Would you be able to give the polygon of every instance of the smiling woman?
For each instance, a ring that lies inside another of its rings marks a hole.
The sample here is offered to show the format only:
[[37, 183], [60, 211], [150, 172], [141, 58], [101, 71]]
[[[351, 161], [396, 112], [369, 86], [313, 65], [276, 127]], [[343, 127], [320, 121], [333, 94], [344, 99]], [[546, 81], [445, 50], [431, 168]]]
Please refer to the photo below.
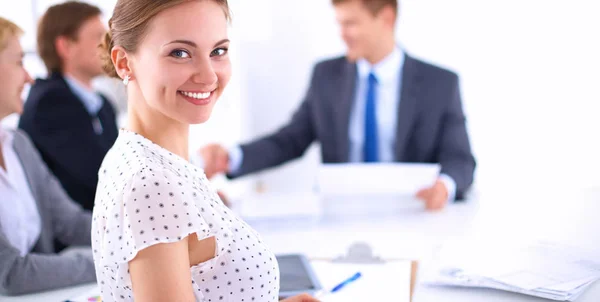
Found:
[[[143, 98], [147, 106], [164, 112], [165, 118], [192, 124], [203, 123], [208, 119], [214, 105], [230, 78], [231, 68], [227, 52], [229, 42], [227, 38], [227, 22], [230, 18], [227, 1], [209, 1], [214, 7], [206, 7], [184, 12], [177, 21], [199, 22], [195, 18], [201, 13], [206, 13], [212, 9], [217, 9], [217, 14], [207, 15], [211, 30], [203, 30], [215, 40], [204, 39], [199, 42], [192, 39], [199, 31], [192, 28], [184, 28], [183, 22], [176, 24], [178, 35], [173, 35], [170, 28], [166, 26], [155, 26], [156, 22], [149, 22], [156, 18], [161, 18], [165, 11], [180, 5], [193, 5], [188, 1], [119, 1], [115, 9], [115, 13], [109, 22], [110, 32], [106, 37], [104, 44], [105, 70], [109, 76], [124, 78], [129, 75], [129, 81], [136, 82], [133, 89], [129, 89], [129, 99], [134, 101], [141, 98], [135, 96], [145, 91]], [[120, 14], [117, 12], [139, 12], [140, 18], [132, 18], [126, 14]], [[139, 47], [143, 44], [152, 45], [153, 49]], [[199, 67], [209, 72], [196, 72]], [[146, 35], [147, 32], [155, 32], [155, 35]], [[193, 104], [198, 108], [187, 108]], [[196, 82], [189, 84], [188, 79]], [[208, 51], [207, 56], [201, 51]]]
[[[226, 0], [167, 1], [147, 0], [119, 0], [109, 23], [109, 31], [102, 46], [105, 70], [109, 75], [123, 79], [128, 93], [128, 128], [121, 130], [118, 139], [106, 156], [101, 167], [94, 211], [93, 236], [94, 259], [103, 301], [144, 301], [277, 301], [279, 290], [279, 270], [276, 258], [255, 232], [224, 205], [202, 171], [189, 163], [188, 146], [190, 125], [207, 122], [216, 103], [229, 81], [231, 69], [228, 53], [228, 30], [229, 8]], [[308, 296], [297, 296], [288, 301], [315, 301]]]

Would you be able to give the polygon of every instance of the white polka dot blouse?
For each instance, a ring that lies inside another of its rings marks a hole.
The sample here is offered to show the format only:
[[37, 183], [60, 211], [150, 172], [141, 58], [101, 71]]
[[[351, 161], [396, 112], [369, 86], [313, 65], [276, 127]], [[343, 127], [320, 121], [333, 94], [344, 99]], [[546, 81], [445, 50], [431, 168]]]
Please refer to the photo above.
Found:
[[97, 278], [101, 291], [103, 301], [134, 301], [131, 278], [128, 272], [128, 262], [134, 258], [138, 252], [154, 244], [176, 242], [195, 232], [199, 240], [215, 236], [217, 245], [216, 257], [203, 263], [191, 267], [191, 281], [196, 299], [203, 302], [234, 301], [277, 301], [279, 290], [279, 270], [275, 256], [265, 245], [258, 234], [224, 205], [201, 170], [182, 158], [157, 145], [140, 135], [126, 130], [121, 130], [118, 139], [106, 156], [99, 171], [99, 181], [93, 214], [92, 243]]

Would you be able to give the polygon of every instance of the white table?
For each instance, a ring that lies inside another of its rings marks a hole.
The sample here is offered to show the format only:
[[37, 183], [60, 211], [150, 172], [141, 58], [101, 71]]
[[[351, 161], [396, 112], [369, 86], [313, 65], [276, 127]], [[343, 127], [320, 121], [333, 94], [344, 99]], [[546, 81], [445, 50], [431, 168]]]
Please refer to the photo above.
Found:
[[[265, 240], [276, 253], [304, 253], [313, 258], [334, 257], [341, 254], [353, 242], [364, 241], [372, 246], [376, 254], [384, 258], [411, 258], [424, 259], [430, 256], [447, 240], [465, 235], [510, 236], [524, 238], [544, 239], [596, 249], [600, 248], [600, 218], [600, 190], [589, 190], [541, 195], [539, 191], [528, 195], [528, 188], [523, 190], [513, 189], [513, 194], [505, 196], [497, 192], [479, 194], [466, 203], [455, 204], [438, 213], [430, 213], [423, 211], [419, 204], [415, 202], [395, 211], [381, 213], [377, 216], [320, 218], [308, 216], [273, 219], [249, 220], [250, 224], [260, 232]], [[432, 301], [493, 301], [539, 302], [548, 300], [495, 290], [439, 287], [432, 287], [418, 284], [413, 301], [417, 302]], [[14, 298], [0, 297], [1, 302], [61, 301], [89, 290], [91, 286], [87, 285], [69, 289]], [[600, 302], [600, 281], [582, 295], [576, 302]], [[255, 206], [269, 207], [268, 201]], [[291, 202], [295, 199], [290, 195], [290, 201], [279, 202]]]
[[[251, 222], [275, 252], [279, 253], [302, 252], [313, 257], [331, 257], [341, 254], [344, 248], [356, 241], [365, 241], [372, 245], [376, 253], [384, 258], [408, 258], [425, 259], [434, 254], [445, 241], [462, 236], [511, 237], [522, 240], [548, 240], [600, 251], [600, 189], [559, 193], [552, 191], [545, 195], [539, 192], [528, 193], [529, 187], [522, 190], [514, 189], [511, 195], [495, 192], [475, 196], [469, 202], [452, 205], [440, 213], [425, 213], [418, 204], [410, 205], [393, 213], [384, 213], [377, 217], [361, 217], [313, 220], [306, 218], [284, 222], [275, 220]], [[418, 283], [413, 301], [417, 302], [428, 301], [514, 301], [519, 302], [550, 301], [544, 299], [495, 290], [441, 287], [431, 287]], [[577, 302], [600, 302], [600, 282], [596, 283], [577, 300]]]
[[98, 285], [95, 284], [88, 284], [64, 289], [34, 294], [14, 297], [8, 297], [0, 296], [0, 301], [3, 302], [62, 302], [68, 299], [79, 295], [87, 292], [93, 289]]

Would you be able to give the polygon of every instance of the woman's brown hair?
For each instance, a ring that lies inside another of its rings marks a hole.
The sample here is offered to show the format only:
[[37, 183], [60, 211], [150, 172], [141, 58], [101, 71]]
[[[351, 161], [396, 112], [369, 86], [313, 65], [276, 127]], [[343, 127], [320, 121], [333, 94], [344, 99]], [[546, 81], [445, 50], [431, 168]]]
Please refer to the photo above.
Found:
[[111, 51], [114, 46], [121, 46], [128, 52], [135, 53], [148, 28], [149, 23], [156, 15], [165, 10], [183, 3], [193, 1], [213, 1], [219, 4], [222, 8], [227, 19], [230, 20], [230, 12], [227, 0], [118, 0], [114, 10], [112, 18], [109, 21], [109, 29], [100, 45], [104, 71], [108, 76], [112, 77], [119, 78], [111, 59]]

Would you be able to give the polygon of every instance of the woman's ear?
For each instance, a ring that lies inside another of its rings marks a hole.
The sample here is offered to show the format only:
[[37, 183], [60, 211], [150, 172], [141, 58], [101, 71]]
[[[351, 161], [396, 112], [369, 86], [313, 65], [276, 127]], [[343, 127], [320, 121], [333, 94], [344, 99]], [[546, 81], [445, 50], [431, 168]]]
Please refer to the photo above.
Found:
[[130, 58], [124, 48], [120, 46], [115, 46], [111, 51], [111, 59], [115, 68], [116, 72], [122, 80], [129, 76], [129, 80], [132, 80], [133, 76], [133, 73], [130, 67]]

